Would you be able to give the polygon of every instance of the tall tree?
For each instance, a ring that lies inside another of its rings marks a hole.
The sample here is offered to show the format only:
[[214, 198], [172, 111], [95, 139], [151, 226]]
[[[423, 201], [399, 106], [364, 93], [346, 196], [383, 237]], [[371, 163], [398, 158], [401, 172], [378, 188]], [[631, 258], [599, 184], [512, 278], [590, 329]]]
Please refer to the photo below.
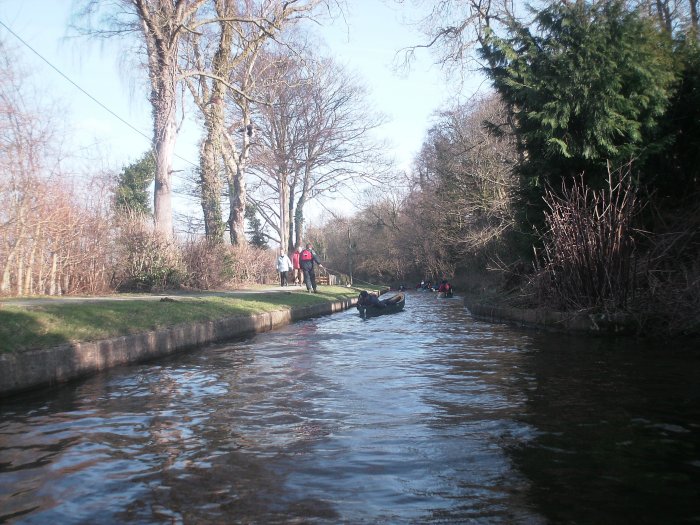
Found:
[[269, 42], [278, 40], [284, 28], [304, 17], [310, 16], [322, 0], [268, 1], [240, 1], [214, 0], [212, 17], [199, 21], [202, 31], [190, 34], [189, 39], [192, 46], [191, 65], [195, 67], [196, 82], [190, 82], [190, 89], [203, 116], [205, 135], [201, 145], [200, 162], [202, 207], [204, 212], [206, 233], [209, 238], [218, 242], [222, 240], [224, 225], [221, 209], [222, 170], [227, 180], [230, 206], [229, 224], [232, 245], [245, 241], [243, 233], [246, 199], [246, 190], [244, 176], [253, 135], [252, 104], [256, 99], [256, 88], [262, 69], [257, 66], [259, 54]]
[[179, 58], [183, 36], [190, 30], [199, 10], [207, 0], [119, 0], [107, 3], [96, 0], [84, 0], [84, 7], [78, 14], [88, 20], [99, 14], [105, 15], [100, 21], [101, 29], [86, 28], [90, 34], [106, 37], [135, 34], [140, 35], [151, 89], [149, 99], [152, 108], [153, 126], [153, 148], [156, 166], [154, 192], [154, 223], [156, 231], [167, 237], [173, 235], [172, 188], [172, 162], [177, 134], [177, 118], [178, 88], [181, 80]]
[[267, 71], [269, 89], [266, 95], [266, 102], [261, 108], [261, 141], [264, 145], [256, 154], [256, 169], [252, 170], [257, 177], [257, 183], [251, 193], [268, 226], [275, 232], [281, 250], [286, 253], [291, 249], [292, 235], [290, 215], [294, 203], [290, 201], [290, 187], [294, 182], [296, 160], [290, 152], [297, 150], [296, 145], [301, 138], [298, 123], [299, 114], [295, 90], [300, 84], [305, 82], [304, 64], [293, 58], [282, 56], [277, 59], [270, 56], [271, 67]]
[[[419, 205], [422, 215], [438, 226], [433, 234], [446, 246], [451, 247], [453, 256], [467, 257], [493, 243], [497, 242], [504, 232], [512, 227], [514, 222], [513, 201], [518, 182], [515, 170], [518, 161], [515, 138], [508, 133], [507, 110], [500, 98], [493, 96], [471, 100], [468, 104], [456, 106], [439, 112], [437, 123], [430, 129], [416, 168], [419, 176], [418, 186], [423, 195]], [[409, 209], [406, 214], [413, 215]]]
[[49, 189], [42, 183], [55, 167], [53, 157], [59, 157], [59, 152], [55, 149], [60, 135], [52, 110], [48, 107], [42, 107], [30, 82], [28, 72], [18, 60], [18, 55], [0, 38], [0, 270], [0, 293], [22, 293], [30, 255], [35, 253], [34, 249], [43, 233], [44, 227], [50, 224], [42, 212], [50, 210], [45, 192], [34, 190], [40, 187]]
[[270, 103], [262, 108], [261, 140], [269, 154], [255, 173], [271, 200], [258, 202], [260, 210], [265, 212], [266, 221], [279, 235], [282, 246], [299, 246], [302, 241], [306, 206], [310, 202], [346, 188], [355, 182], [381, 183], [386, 175], [386, 163], [382, 156], [382, 144], [373, 139], [372, 132], [384, 122], [383, 116], [367, 103], [367, 90], [344, 69], [328, 58], [289, 63], [287, 81], [270, 93]]
[[146, 45], [149, 76], [151, 87], [150, 101], [153, 114], [153, 149], [155, 153], [156, 165], [154, 192], [154, 219], [156, 230], [165, 236], [171, 236], [173, 232], [172, 191], [172, 161], [177, 133], [176, 113], [177, 107], [177, 91], [180, 78], [178, 59], [181, 39], [205, 0], [131, 0], [129, 3], [134, 9], [141, 27], [141, 33]]
[[112, 239], [105, 188], [111, 184], [98, 186], [87, 176], [82, 178], [79, 190], [71, 187], [70, 179], [60, 166], [65, 155], [61, 138], [69, 135], [65, 110], [59, 112], [58, 103], [48, 103], [44, 94], [37, 90], [30, 71], [24, 67], [18, 55], [0, 39], [0, 294], [58, 294], [75, 292], [92, 293], [105, 290], [109, 279], [107, 267], [111, 258], [107, 250]]

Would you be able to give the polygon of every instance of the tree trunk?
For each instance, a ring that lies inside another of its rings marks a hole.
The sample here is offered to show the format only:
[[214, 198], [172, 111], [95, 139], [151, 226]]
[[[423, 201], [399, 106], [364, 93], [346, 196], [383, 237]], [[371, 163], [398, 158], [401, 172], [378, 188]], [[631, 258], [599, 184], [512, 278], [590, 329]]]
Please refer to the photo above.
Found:
[[17, 296], [21, 296], [23, 292], [24, 266], [24, 255], [21, 251], [17, 263], [17, 273], [16, 294]]
[[291, 239], [288, 235], [288, 226], [290, 222], [288, 203], [288, 198], [289, 188], [287, 184], [287, 178], [285, 173], [280, 173], [278, 177], [279, 210], [280, 218], [279, 235], [280, 233], [280, 248], [283, 253], [288, 253]]
[[302, 246], [303, 242], [303, 236], [304, 226], [305, 218], [304, 220], [303, 210], [305, 203], [305, 195], [303, 192], [299, 199], [298, 198], [296, 210], [294, 215], [295, 233], [295, 246]]
[[15, 257], [17, 245], [16, 243], [10, 250], [8, 255], [5, 261], [5, 265], [3, 269], [2, 280], [0, 283], [0, 292], [5, 293], [11, 292], [11, 266]]
[[224, 135], [227, 143], [223, 151], [224, 166], [228, 184], [230, 212], [228, 222], [230, 233], [230, 241], [232, 245], [237, 246], [247, 243], [245, 235], [245, 215], [247, 198], [245, 180], [245, 172], [253, 133], [248, 106], [244, 105], [241, 109], [243, 118], [242, 143], [239, 154], [236, 150], [235, 137], [230, 134]]
[[172, 159], [176, 138], [176, 121], [175, 116], [176, 98], [174, 71], [162, 73], [166, 77], [158, 80], [159, 90], [153, 90], [151, 96], [151, 102], [153, 106], [154, 130], [153, 146], [156, 154], [156, 167], [154, 191], [154, 225], [156, 231], [169, 238], [173, 236], [172, 197]]
[[[27, 267], [24, 285], [24, 295], [34, 295], [34, 264], [37, 247], [36, 240], [32, 244], [31, 250], [30, 250], [27, 263]], [[37, 235], [39, 232], [39, 227], [37, 224]]]
[[294, 201], [295, 195], [293, 186], [289, 186], [289, 189], [287, 198], [288, 202], [287, 206], [288, 228], [288, 238], [290, 243], [293, 244], [293, 248], [296, 250], [300, 245], [295, 235], [295, 221], [290, 219], [294, 216]]
[[[217, 243], [223, 243], [225, 227], [222, 216], [221, 200], [223, 183], [220, 171], [220, 160], [222, 156], [222, 142], [225, 131], [225, 99], [227, 88], [225, 84], [217, 78], [212, 78], [211, 91], [207, 89], [206, 80], [202, 79], [201, 84], [206, 95], [206, 107], [202, 107], [207, 135], [202, 147], [200, 161], [201, 201], [205, 224], [205, 232], [208, 240]], [[228, 78], [230, 74], [230, 62], [233, 37], [233, 24], [221, 21], [218, 47], [212, 62], [212, 69], [215, 76], [221, 78]], [[216, 10], [219, 17], [224, 18], [230, 15], [227, 4], [217, 0]]]
[[173, 236], [172, 197], [172, 161], [177, 133], [176, 119], [178, 76], [178, 54], [180, 41], [183, 31], [205, 0], [194, 0], [170, 2], [151, 0], [129, 0], [129, 4], [133, 6], [140, 21], [147, 52], [149, 77], [151, 85], [150, 101], [152, 106], [153, 124], [153, 149], [155, 153], [156, 168], [154, 194], [154, 225], [156, 231], [169, 238]]
[[672, 33], [672, 26], [673, 22], [668, 3], [666, 0], [656, 0], [657, 10], [658, 16], [660, 21], [669, 35]]
[[233, 168], [233, 172], [229, 178], [229, 191], [230, 213], [228, 222], [230, 230], [230, 240], [232, 245], [237, 246], [246, 244], [245, 229], [246, 188], [245, 186], [243, 166], [238, 162]]
[[51, 296], [57, 295], [57, 273], [58, 257], [56, 252], [52, 252], [52, 261], [50, 277], [49, 294]]
[[349, 285], [353, 285], [353, 258], [354, 254], [353, 245], [351, 234], [350, 226], [348, 226], [347, 231], [347, 238], [348, 244], [347, 242], [348, 251], [347, 255], [348, 267], [348, 273], [350, 281]]
[[307, 201], [311, 184], [312, 170], [311, 166], [307, 164], [303, 169], [303, 175], [301, 179], [302, 183], [301, 186], [300, 195], [296, 205], [295, 216], [296, 242], [298, 246], [301, 246], [303, 241], [304, 227], [304, 208]]
[[219, 171], [219, 150], [216, 146], [217, 137], [212, 127], [208, 126], [207, 137], [202, 146], [200, 157], [201, 206], [203, 211], [206, 238], [215, 243], [222, 243], [225, 229], [225, 225], [222, 219], [222, 209], [221, 205], [222, 183]]

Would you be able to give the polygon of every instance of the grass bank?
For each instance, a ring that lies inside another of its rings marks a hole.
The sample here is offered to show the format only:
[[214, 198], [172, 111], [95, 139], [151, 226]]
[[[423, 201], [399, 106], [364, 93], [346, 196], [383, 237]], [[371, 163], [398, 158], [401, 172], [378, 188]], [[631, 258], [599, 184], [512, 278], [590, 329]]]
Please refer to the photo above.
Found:
[[94, 341], [143, 332], [189, 323], [215, 320], [240, 315], [247, 315], [310, 305], [355, 297], [359, 290], [351, 288], [327, 286], [319, 288], [319, 294], [310, 294], [301, 289], [293, 288], [288, 291], [272, 291], [262, 288], [253, 292], [232, 292], [170, 295], [165, 298], [161, 296], [143, 297], [116, 296], [112, 298], [53, 299], [9, 300], [0, 301], [0, 353], [14, 352], [53, 347], [64, 343]]

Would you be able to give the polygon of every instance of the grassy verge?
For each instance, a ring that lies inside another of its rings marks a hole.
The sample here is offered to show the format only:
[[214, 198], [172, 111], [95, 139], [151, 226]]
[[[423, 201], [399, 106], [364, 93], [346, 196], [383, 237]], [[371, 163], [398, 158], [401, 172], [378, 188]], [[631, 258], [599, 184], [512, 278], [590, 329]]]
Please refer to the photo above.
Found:
[[358, 292], [354, 289], [339, 287], [319, 287], [319, 294], [309, 294], [302, 290], [248, 294], [176, 295], [172, 301], [161, 301], [157, 299], [123, 299], [92, 301], [88, 298], [78, 302], [43, 302], [35, 305], [13, 306], [11, 301], [4, 302], [0, 311], [0, 352], [7, 352], [50, 347], [69, 342], [91, 341], [152, 330], [180, 324], [218, 319], [243, 314], [253, 314], [355, 297]]

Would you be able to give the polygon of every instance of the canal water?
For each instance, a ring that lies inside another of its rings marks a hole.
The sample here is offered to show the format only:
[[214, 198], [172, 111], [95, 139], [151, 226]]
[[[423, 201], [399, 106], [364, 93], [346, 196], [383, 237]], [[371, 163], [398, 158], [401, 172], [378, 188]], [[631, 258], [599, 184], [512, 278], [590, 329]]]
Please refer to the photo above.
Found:
[[206, 347], [162, 361], [120, 368], [80, 382], [0, 402], [0, 522], [42, 524], [176, 523], [311, 524], [550, 523], [698, 523], [700, 514], [700, 358], [689, 343], [648, 344], [551, 335], [473, 321], [458, 298], [442, 300], [427, 292], [410, 292], [402, 313], [362, 320], [354, 310], [301, 322], [245, 340]]

